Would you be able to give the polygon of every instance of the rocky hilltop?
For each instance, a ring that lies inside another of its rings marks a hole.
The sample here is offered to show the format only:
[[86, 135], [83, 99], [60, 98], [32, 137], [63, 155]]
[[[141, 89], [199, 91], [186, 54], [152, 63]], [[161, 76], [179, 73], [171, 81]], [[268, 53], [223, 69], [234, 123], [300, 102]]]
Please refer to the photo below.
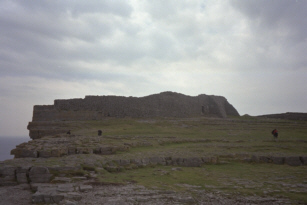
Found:
[[260, 117], [271, 118], [279, 119], [296, 120], [298, 120], [307, 121], [307, 113], [298, 113], [292, 112], [288, 112], [286, 113], [275, 114], [261, 115], [256, 117]]
[[239, 114], [235, 108], [229, 103], [225, 97], [219, 96], [201, 94], [197, 96], [189, 96], [173, 92], [163, 92], [159, 94], [155, 94], [143, 97], [102, 96], [87, 96], [83, 99], [77, 99], [55, 100], [53, 105], [36, 105], [34, 106], [32, 122], [29, 123], [28, 128], [30, 132], [30, 136], [33, 140], [47, 135], [63, 133], [63, 132], [67, 131], [67, 126], [58, 121], [77, 121], [100, 120], [110, 117], [125, 118], [123, 117], [142, 118], [169, 117], [192, 117], [201, 116], [225, 118], [230, 115], [233, 116], [239, 116]]

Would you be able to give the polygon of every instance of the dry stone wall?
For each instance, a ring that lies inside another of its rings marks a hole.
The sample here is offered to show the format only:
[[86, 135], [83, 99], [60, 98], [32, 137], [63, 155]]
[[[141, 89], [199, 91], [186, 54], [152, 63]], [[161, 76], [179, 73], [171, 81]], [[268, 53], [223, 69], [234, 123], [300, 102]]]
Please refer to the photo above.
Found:
[[39, 138], [46, 135], [50, 132], [52, 134], [63, 133], [63, 130], [55, 128], [56, 129], [44, 129], [39, 127], [41, 123], [53, 121], [73, 121], [96, 120], [101, 120], [108, 117], [125, 117], [142, 118], [165, 117], [190, 117], [201, 116], [225, 118], [230, 115], [235, 116], [239, 116], [239, 114], [235, 108], [224, 97], [220, 96], [207, 95], [203, 94], [196, 96], [189, 96], [178, 93], [170, 92], [165, 92], [161, 93], [142, 97], [102, 96], [87, 96], [83, 99], [54, 100], [54, 105], [36, 105], [34, 106], [32, 122], [29, 123], [28, 128], [30, 131], [30, 137], [33, 139]]
[[76, 121], [81, 120], [99, 120], [108, 117], [183, 117], [198, 116], [202, 115], [207, 116], [213, 116], [225, 118], [229, 115], [240, 116], [236, 110], [224, 97], [220, 96], [199, 95], [194, 97], [172, 92], [165, 92], [163, 93], [138, 98], [137, 97], [105, 96], [87, 96], [83, 99], [54, 100], [54, 105], [38, 105], [34, 106], [33, 117], [33, 121], [43, 121], [66, 120]]

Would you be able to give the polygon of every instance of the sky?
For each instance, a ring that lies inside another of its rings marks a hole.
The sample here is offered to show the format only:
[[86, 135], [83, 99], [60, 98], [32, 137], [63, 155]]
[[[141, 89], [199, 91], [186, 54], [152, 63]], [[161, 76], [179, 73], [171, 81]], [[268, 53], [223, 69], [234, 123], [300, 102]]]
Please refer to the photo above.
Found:
[[112, 95], [141, 97], [166, 91], [171, 91], [193, 96], [201, 94], [224, 96], [242, 114], [256, 115], [289, 112], [307, 112], [307, 57], [307, 1], [303, 0], [181, 0], [94, 0], [90, 1], [76, 0], [0, 0], [0, 136], [28, 136], [27, 125], [32, 118], [33, 105], [50, 105], [57, 99], [83, 98], [87, 95]]

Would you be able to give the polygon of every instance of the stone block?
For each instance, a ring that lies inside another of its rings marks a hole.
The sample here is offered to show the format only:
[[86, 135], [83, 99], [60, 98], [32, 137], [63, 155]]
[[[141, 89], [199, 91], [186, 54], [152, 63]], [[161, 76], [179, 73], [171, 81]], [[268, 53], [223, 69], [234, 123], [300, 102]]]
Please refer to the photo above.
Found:
[[135, 164], [137, 166], [142, 166], [143, 164], [141, 159], [131, 159], [131, 161], [130, 159], [131, 163]]
[[65, 199], [77, 201], [80, 201], [82, 198], [81, 194], [74, 192], [70, 192], [65, 195]]
[[303, 165], [307, 165], [307, 156], [302, 156], [304, 157], [300, 157], [300, 159]]
[[203, 163], [201, 158], [195, 157], [191, 158], [185, 158], [182, 165], [188, 167], [200, 167], [202, 164]]
[[16, 157], [14, 158], [37, 158], [38, 156], [38, 152], [36, 150], [32, 150], [24, 149], [17, 148], [13, 150], [12, 149], [11, 154], [12, 154]]
[[76, 154], [76, 148], [74, 147], [68, 147], [68, 149], [67, 154], [70, 155]]
[[116, 166], [106, 166], [105, 169], [109, 172], [118, 172], [118, 167]]
[[100, 154], [105, 155], [115, 154], [116, 152], [116, 148], [114, 147], [107, 146], [105, 147], [100, 147]]
[[51, 157], [61, 157], [61, 150], [59, 149], [55, 149], [51, 150]]
[[80, 191], [83, 192], [87, 192], [93, 189], [94, 188], [90, 185], [80, 185], [79, 188]]
[[118, 164], [121, 166], [126, 166], [130, 165], [130, 160], [120, 159], [122, 160], [119, 160]]
[[259, 157], [255, 155], [254, 154], [251, 158], [251, 161], [254, 162], [259, 162]]
[[16, 172], [16, 169], [18, 168], [14, 167], [3, 167], [0, 172], [0, 176], [2, 175], [3, 177], [8, 176], [15, 176]]
[[35, 203], [44, 203], [44, 198], [43, 194], [42, 194], [38, 192], [37, 192], [33, 194], [32, 197], [32, 202]]
[[50, 151], [45, 150], [42, 150], [38, 151], [38, 157], [45, 158], [50, 158], [51, 156], [51, 151], [49, 150]]
[[59, 183], [59, 182], [62, 183], [68, 183], [72, 181], [72, 179], [67, 177], [56, 177], [50, 182], [54, 182]]
[[46, 183], [50, 182], [51, 178], [53, 175], [49, 173], [49, 172], [48, 168], [44, 167], [32, 167], [29, 172], [29, 178], [32, 183]]
[[16, 173], [29, 173], [29, 169], [32, 168], [30, 166], [27, 166], [23, 167], [17, 167], [16, 169]]
[[172, 163], [171, 164], [176, 166], [177, 165], [182, 166], [184, 161], [184, 158], [173, 157], [172, 159], [171, 157], [171, 161]]
[[210, 164], [211, 162], [211, 157], [202, 157], [202, 160], [204, 164]]
[[284, 157], [272, 156], [271, 159], [274, 164], [284, 164], [285, 158]]
[[58, 184], [57, 191], [62, 192], [73, 192], [74, 191], [74, 187], [73, 184], [60, 184], [59, 186]]
[[[78, 203], [73, 201], [65, 200], [63, 200], [63, 202], [62, 200], [60, 204], [63, 205], [78, 205]], [[66, 199], [66, 196], [65, 197]]]
[[271, 158], [266, 156], [259, 156], [259, 162], [263, 162], [268, 163], [272, 162]]
[[124, 145], [125, 146], [120, 146], [118, 147], [118, 151], [129, 151], [130, 150], [130, 146]]
[[290, 156], [292, 157], [285, 157], [285, 164], [287, 164], [291, 166], [298, 166], [302, 165], [302, 163], [300, 159], [300, 157]]
[[101, 154], [101, 148], [100, 147], [98, 148], [94, 148], [93, 151], [94, 154]]
[[211, 164], [218, 164], [219, 162], [219, 158], [215, 156], [213, 157], [211, 157]]
[[145, 166], [149, 165], [150, 164], [149, 159], [150, 158], [143, 158], [142, 160], [142, 164]]
[[57, 204], [64, 199], [64, 195], [60, 193], [58, 194], [51, 195], [52, 203], [56, 203]]
[[16, 179], [18, 183], [28, 183], [28, 178], [26, 173], [17, 173], [16, 175]]
[[154, 165], [158, 165], [156, 164], [161, 165], [166, 165], [166, 163], [165, 158], [161, 157], [150, 157], [149, 159], [149, 163]]

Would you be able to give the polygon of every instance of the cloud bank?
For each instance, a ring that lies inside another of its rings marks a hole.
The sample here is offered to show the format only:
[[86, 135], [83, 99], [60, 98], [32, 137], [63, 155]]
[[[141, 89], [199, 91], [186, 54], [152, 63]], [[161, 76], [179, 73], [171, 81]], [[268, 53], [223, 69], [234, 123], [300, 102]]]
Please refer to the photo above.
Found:
[[73, 1], [66, 0], [40, 1], [2, 0], [0, 4], [0, 81], [1, 135], [27, 135], [26, 125], [31, 119], [33, 104], [52, 104], [54, 99], [71, 98], [82, 98], [86, 95], [108, 95], [143, 96], [169, 90], [189, 95], [210, 94], [225, 96], [238, 110], [240, 114], [258, 115], [262, 114], [286, 112], [307, 112], [307, 82], [307, 60], [305, 56], [307, 49], [307, 2], [301, 0], [293, 1], [280, 0], [216, 1], [193, 0], [187, 1], [161, 0], [93, 1], [87, 2], [79, 0]]

